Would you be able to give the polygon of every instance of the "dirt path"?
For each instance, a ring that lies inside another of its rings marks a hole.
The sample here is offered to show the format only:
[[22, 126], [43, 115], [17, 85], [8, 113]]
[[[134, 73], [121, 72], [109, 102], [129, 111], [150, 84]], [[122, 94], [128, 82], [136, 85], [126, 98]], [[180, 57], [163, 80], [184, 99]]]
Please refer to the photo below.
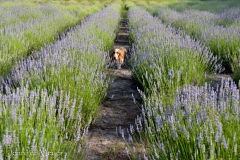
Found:
[[[126, 131], [126, 128], [129, 128], [130, 124], [134, 124], [136, 116], [140, 114], [140, 110], [133, 100], [133, 96], [137, 101], [141, 102], [141, 98], [137, 90], [137, 84], [133, 79], [131, 73], [129, 62], [130, 55], [129, 52], [127, 58], [124, 64], [120, 70], [116, 69], [110, 69], [108, 74], [115, 74], [116, 77], [114, 81], [111, 85], [106, 97], [104, 101], [100, 107], [99, 116], [95, 123], [90, 127], [87, 139], [88, 147], [86, 155], [84, 159], [87, 160], [125, 160], [129, 159], [126, 153], [126, 148], [129, 144], [125, 141], [123, 139], [117, 132], [120, 126], [124, 130]], [[123, 46], [129, 49], [130, 47], [128, 36], [128, 19], [122, 18], [120, 25], [120, 29], [115, 41], [115, 47]]]

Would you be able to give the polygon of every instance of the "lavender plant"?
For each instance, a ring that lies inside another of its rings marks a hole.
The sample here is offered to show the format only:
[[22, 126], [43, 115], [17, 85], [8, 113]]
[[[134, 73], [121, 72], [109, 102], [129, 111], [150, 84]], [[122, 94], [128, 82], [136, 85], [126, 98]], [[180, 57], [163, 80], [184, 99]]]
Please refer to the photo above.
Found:
[[[75, 104], [77, 103], [69, 103], [69, 95], [63, 95], [63, 91], [54, 90], [52, 95], [49, 95], [48, 91], [37, 89], [31, 90], [26, 86], [19, 89], [17, 89], [12, 93], [5, 95], [0, 95], [0, 124], [1, 122], [0, 131], [0, 159], [76, 159], [76, 157], [81, 157], [84, 145], [84, 137], [86, 129], [81, 128], [81, 116], [82, 118], [81, 106]], [[73, 133], [69, 130], [68, 125], [73, 125], [76, 129], [73, 138], [68, 137]], [[74, 114], [73, 110], [79, 111]]]
[[[233, 81], [229, 79], [222, 80], [221, 84], [215, 91], [210, 85], [206, 84], [202, 87], [198, 87], [190, 85], [176, 91], [175, 101], [173, 105], [166, 105], [162, 103], [162, 97], [160, 96], [156, 97], [148, 96], [142, 93], [142, 96], [144, 100], [144, 104], [142, 110], [142, 117], [138, 119], [145, 121], [142, 123], [138, 123], [137, 128], [140, 133], [144, 131], [144, 139], [146, 142], [146, 151], [149, 159], [203, 159], [201, 160], [210, 159], [240, 159], [238, 152], [240, 145], [239, 130], [240, 132], [239, 115], [239, 91]], [[155, 88], [153, 92], [158, 92]]]
[[83, 10], [83, 6], [80, 10], [80, 8], [76, 9], [75, 13], [77, 14], [75, 15], [81, 19], [83, 19], [83, 18], [97, 12], [98, 11], [104, 8], [104, 7], [103, 3], [99, 3], [101, 2], [97, 3], [95, 2], [94, 4], [86, 6], [85, 5]]
[[238, 27], [229, 27], [225, 28], [221, 26], [212, 26], [202, 31], [201, 40], [211, 48], [212, 52], [218, 55], [224, 59], [225, 61], [225, 66], [230, 70], [234, 72], [240, 70], [239, 61], [240, 49], [239, 51], [240, 37], [240, 28]]
[[221, 69], [221, 65], [216, 65], [217, 57], [214, 57], [207, 47], [203, 45], [198, 41], [193, 40], [188, 36], [181, 32], [165, 25], [157, 18], [152, 16], [147, 12], [140, 8], [137, 7], [130, 10], [129, 15], [131, 37], [133, 41], [132, 50], [134, 56], [132, 56], [133, 76], [141, 85], [144, 91], [147, 95], [152, 94], [153, 88], [156, 88], [163, 98], [165, 102], [169, 102], [177, 87], [179, 87], [183, 85], [192, 83], [199, 84], [203, 83], [205, 79], [205, 72], [215, 72]]
[[39, 18], [46, 15], [54, 13], [57, 9], [52, 6], [48, 5], [41, 5], [43, 6], [34, 7], [22, 6], [6, 7], [2, 8], [2, 10], [0, 16], [0, 28], [4, 28], [3, 27], [7, 28], [8, 26], [12, 26], [16, 25], [20, 23], [26, 22], [30, 20]]
[[192, 10], [185, 10], [185, 11], [181, 13], [171, 9], [165, 8], [167, 9], [160, 9], [157, 15], [161, 18], [162, 21], [168, 25], [172, 25], [173, 26], [181, 29], [184, 31], [193, 38], [200, 38], [203, 29], [208, 28], [209, 25], [214, 25], [214, 21], [213, 20], [215, 16], [213, 13], [208, 12], [204, 11]]
[[39, 19], [34, 19], [29, 21], [25, 23], [21, 23], [15, 26], [0, 29], [0, 53], [1, 57], [0, 62], [0, 69], [1, 73], [0, 76], [5, 76], [10, 70], [15, 63], [22, 58], [27, 56], [32, 50], [37, 50], [45, 44], [49, 43], [54, 41], [55, 38], [67, 28], [77, 23], [77, 19], [72, 15], [68, 12], [64, 11], [57, 11], [52, 14], [44, 16]]
[[[19, 62], [17, 66], [6, 78], [1, 80], [3, 84], [1, 87], [4, 95], [1, 94], [1, 110], [7, 111], [2, 116], [11, 118], [1, 118], [2, 126], [0, 140], [1, 152], [3, 157], [17, 158], [62, 159], [77, 159], [81, 156], [84, 149], [84, 136], [90, 123], [96, 118], [99, 105], [106, 93], [111, 79], [104, 74], [105, 69], [108, 61], [107, 52], [112, 46], [120, 18], [120, 13], [121, 7], [120, 3], [114, 3], [99, 12], [84, 19], [81, 24], [71, 29], [62, 39], [51, 45], [44, 47], [39, 51], [34, 53], [25, 60]], [[16, 113], [17, 117], [16, 123], [12, 117], [12, 113]], [[5, 140], [6, 137], [11, 137], [10, 141]], [[12, 101], [15, 97], [18, 101]], [[11, 95], [18, 94], [12, 98]]]
[[103, 2], [95, 1], [89, 2], [91, 1], [84, 1], [80, 2], [76, 1], [70, 1], [66, 3], [62, 3], [61, 1], [50, 2], [51, 5], [56, 7], [60, 9], [61, 10], [69, 11], [70, 12], [80, 19], [82, 19], [87, 16], [97, 12], [104, 8], [104, 4]]
[[202, 11], [208, 11], [214, 13], [234, 7], [239, 7], [240, 5], [239, 1], [237, 0], [222, 1], [219, 3], [220, 1], [216, 0], [213, 0], [209, 1], [186, 1], [184, 2], [182, 1], [178, 3], [173, 3], [167, 6], [168, 7], [176, 10], [181, 12], [187, 9], [194, 9]]
[[214, 21], [215, 20], [217, 25], [224, 26], [224, 27], [233, 25], [235, 23], [240, 21], [240, 9], [238, 8], [234, 8], [236, 7], [232, 8], [226, 9], [216, 14], [215, 15]]
[[[209, 47], [212, 52], [220, 57], [224, 60], [224, 66], [227, 72], [235, 72], [235, 78], [238, 82], [240, 76], [239, 75], [240, 71], [239, 66], [239, 48], [240, 40], [239, 35], [240, 31], [239, 26], [232, 26], [226, 27], [222, 26], [218, 26], [221, 17], [224, 22], [228, 23], [226, 17], [232, 13], [233, 17], [228, 19], [234, 19], [236, 14], [232, 12], [238, 12], [233, 9], [229, 10], [229, 12], [216, 14], [215, 15], [209, 12], [205, 12], [201, 11], [201, 13], [207, 13], [205, 14], [199, 14], [200, 11], [191, 10], [191, 12], [187, 11], [182, 13], [174, 11], [168, 9], [165, 14], [165, 10], [159, 12], [159, 17], [162, 18], [174, 26], [180, 28], [193, 37], [197, 38], [204, 44]], [[208, 21], [204, 21], [202, 17], [211, 17]], [[190, 21], [188, 17], [192, 17]], [[173, 15], [169, 13], [175, 13]], [[211, 14], [213, 16], [207, 16]]]

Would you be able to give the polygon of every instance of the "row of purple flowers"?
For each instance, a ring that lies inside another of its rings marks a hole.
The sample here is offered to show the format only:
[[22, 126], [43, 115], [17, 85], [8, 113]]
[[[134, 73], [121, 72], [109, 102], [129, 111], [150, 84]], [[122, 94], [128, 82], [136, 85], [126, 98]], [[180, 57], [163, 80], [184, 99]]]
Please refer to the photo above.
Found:
[[[218, 64], [218, 58], [213, 56], [209, 49], [198, 41], [192, 39], [181, 31], [165, 25], [158, 18], [153, 16], [142, 8], [138, 7], [131, 7], [129, 14], [130, 32], [133, 44], [133, 57], [132, 61], [134, 78], [142, 85], [143, 92], [139, 90], [143, 98], [142, 115], [136, 119], [135, 128], [131, 126], [128, 133], [131, 141], [135, 137], [140, 137], [141, 142], [144, 144], [146, 153], [144, 159], [218, 159], [240, 159], [238, 152], [240, 146], [239, 131], [239, 91], [234, 82], [230, 79], [222, 79], [221, 83], [214, 89], [209, 83], [201, 84], [198, 80], [206, 81], [204, 74], [222, 70], [221, 64]], [[134, 135], [139, 132], [138, 136]]]
[[104, 9], [84, 19], [81, 24], [73, 28], [63, 37], [53, 44], [41, 48], [41, 50], [33, 53], [27, 58], [19, 63], [5, 79], [2, 79], [0, 98], [0, 159], [82, 159], [85, 145], [85, 137], [89, 124], [96, 118], [99, 105], [106, 93], [111, 79], [103, 72], [107, 65], [107, 52], [112, 46], [120, 18], [120, 13], [121, 5], [117, 3], [113, 3]]

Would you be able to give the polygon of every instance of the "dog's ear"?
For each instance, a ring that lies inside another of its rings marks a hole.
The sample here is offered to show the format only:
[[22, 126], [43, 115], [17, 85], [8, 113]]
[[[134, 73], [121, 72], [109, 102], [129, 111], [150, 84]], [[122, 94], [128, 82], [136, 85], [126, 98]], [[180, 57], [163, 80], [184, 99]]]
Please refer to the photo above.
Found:
[[116, 49], [111, 49], [113, 50], [110, 50], [109, 54], [111, 58], [114, 54], [115, 50]]
[[123, 47], [121, 47], [121, 49], [126, 55], [127, 53], [127, 49]]

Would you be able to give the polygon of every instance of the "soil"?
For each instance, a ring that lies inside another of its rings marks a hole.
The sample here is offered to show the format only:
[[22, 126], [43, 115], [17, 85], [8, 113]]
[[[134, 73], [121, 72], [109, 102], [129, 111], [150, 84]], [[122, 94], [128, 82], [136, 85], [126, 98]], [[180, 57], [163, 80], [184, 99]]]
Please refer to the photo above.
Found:
[[[97, 120], [90, 127], [88, 132], [87, 141], [87, 148], [86, 154], [84, 160], [125, 160], [130, 159], [130, 156], [126, 154], [126, 147], [135, 146], [140, 153], [141, 149], [140, 144], [131, 144], [122, 138], [122, 137], [118, 131], [120, 128], [126, 132], [126, 130], [130, 125], [134, 125], [136, 116], [140, 115], [141, 111], [138, 105], [142, 100], [140, 95], [137, 90], [137, 85], [132, 76], [129, 62], [130, 58], [130, 49], [128, 29], [128, 19], [124, 18], [120, 20], [120, 26], [119, 31], [116, 38], [114, 47], [125, 47], [128, 51], [125, 61], [121, 69], [110, 68], [107, 73], [115, 75], [115, 78], [109, 89], [106, 97], [100, 107], [99, 114]], [[135, 103], [133, 97], [134, 97], [137, 103]]]
[[208, 75], [207, 78], [207, 83], [210, 84], [211, 87], [215, 90], [221, 86], [222, 82], [222, 80], [233, 80], [233, 75], [231, 74], [215, 74], [213, 75]]

